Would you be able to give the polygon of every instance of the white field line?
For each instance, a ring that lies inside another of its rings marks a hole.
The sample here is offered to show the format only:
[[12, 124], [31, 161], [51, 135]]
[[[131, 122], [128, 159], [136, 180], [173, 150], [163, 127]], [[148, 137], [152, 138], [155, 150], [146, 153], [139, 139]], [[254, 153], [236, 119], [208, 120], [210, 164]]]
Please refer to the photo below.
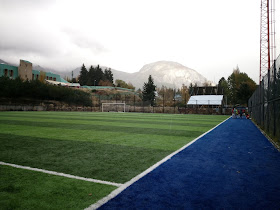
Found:
[[84, 210], [91, 210], [96, 209], [100, 207], [115, 197], [131, 185], [136, 182], [143, 177], [154, 170], [162, 164], [164, 163], [183, 150], [195, 142], [199, 139], [207, 134], [229, 119], [232, 117], [230, 117], [228, 118], [214, 127], [208, 131], [204, 133], [195, 139], [176, 151], [172, 153], [166, 157], [149, 168], [140, 174], [133, 178], [129, 181], [125, 183], [105, 197], [101, 199]]
[[23, 166], [9, 163], [1, 162], [0, 160], [0, 165], [4, 165], [13, 167], [18, 168], [34, 171], [40, 172], [48, 174], [60, 176], [74, 179], [86, 181], [91, 182], [98, 183], [102, 184], [111, 185], [118, 187], [122, 186], [122, 184], [106, 181], [94, 179], [81, 177], [68, 174], [61, 173], [53, 171], [46, 170], [42, 169], [27, 167], [29, 166]]

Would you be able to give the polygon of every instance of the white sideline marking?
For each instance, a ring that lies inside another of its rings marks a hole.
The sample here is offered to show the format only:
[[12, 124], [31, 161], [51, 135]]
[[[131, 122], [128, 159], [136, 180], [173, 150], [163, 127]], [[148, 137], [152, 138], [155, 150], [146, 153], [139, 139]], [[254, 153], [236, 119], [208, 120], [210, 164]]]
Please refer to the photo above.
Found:
[[131, 185], [146, 175], [154, 170], [159, 166], [170, 159], [177, 154], [195, 142], [199, 139], [213, 130], [226, 121], [231, 118], [231, 116], [225, 120], [214, 127], [208, 131], [204, 133], [195, 139], [176, 151], [167, 156], [163, 159], [152, 166], [140, 174], [136, 176], [129, 181], [125, 183], [105, 197], [101, 199], [84, 210], [92, 210], [96, 209], [100, 207], [115, 197]]
[[42, 169], [27, 167], [29, 166], [23, 166], [9, 163], [1, 162], [0, 160], [0, 165], [5, 165], [17, 168], [19, 168], [34, 171], [45, 173], [53, 175], [61, 176], [69, 178], [81, 180], [91, 182], [103, 184], [116, 186], [119, 187], [123, 185], [124, 184], [115, 183], [107, 181], [100, 180], [88, 178], [81, 177], [68, 174], [61, 173], [53, 171], [46, 170]]

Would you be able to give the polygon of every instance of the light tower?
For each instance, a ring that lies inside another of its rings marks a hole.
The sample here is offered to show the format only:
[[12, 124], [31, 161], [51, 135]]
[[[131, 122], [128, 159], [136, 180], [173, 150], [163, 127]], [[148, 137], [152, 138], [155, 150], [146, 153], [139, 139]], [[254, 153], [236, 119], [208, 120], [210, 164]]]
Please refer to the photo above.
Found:
[[275, 36], [275, 0], [261, 0], [261, 9], [260, 30], [260, 69], [259, 82], [261, 82], [262, 78], [267, 74], [274, 60], [276, 55]]

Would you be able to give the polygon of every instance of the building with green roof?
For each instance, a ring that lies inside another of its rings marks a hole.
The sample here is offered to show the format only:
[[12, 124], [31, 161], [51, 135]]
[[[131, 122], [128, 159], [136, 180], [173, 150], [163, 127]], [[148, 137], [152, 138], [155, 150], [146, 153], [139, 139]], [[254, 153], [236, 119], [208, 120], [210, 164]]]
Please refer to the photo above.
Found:
[[[0, 63], [0, 77], [5, 76], [6, 76], [12, 79], [19, 77], [24, 80], [32, 80], [39, 79], [40, 75], [42, 71], [32, 69], [32, 63], [28, 61], [24, 60], [20, 60], [20, 64], [19, 67], [14, 66], [2, 63], [1, 65]], [[45, 74], [44, 76], [46, 80], [50, 80], [54, 81], [63, 82], [67, 83], [60, 75], [49, 72], [45, 72]]]

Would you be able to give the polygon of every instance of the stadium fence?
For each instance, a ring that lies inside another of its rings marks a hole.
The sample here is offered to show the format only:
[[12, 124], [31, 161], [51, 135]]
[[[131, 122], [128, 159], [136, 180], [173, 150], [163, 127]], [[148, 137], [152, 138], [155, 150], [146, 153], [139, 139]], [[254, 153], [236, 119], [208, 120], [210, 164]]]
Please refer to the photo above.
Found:
[[268, 74], [264, 76], [259, 86], [248, 101], [248, 105], [249, 111], [253, 120], [270, 136], [275, 139], [280, 143], [280, 54], [268, 72]]

